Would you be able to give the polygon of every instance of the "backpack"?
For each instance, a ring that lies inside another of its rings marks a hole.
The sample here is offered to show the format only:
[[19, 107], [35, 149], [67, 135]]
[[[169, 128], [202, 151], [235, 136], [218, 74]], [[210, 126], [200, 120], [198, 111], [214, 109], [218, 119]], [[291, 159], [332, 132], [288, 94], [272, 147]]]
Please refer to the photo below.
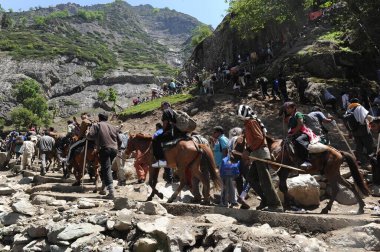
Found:
[[354, 108], [347, 110], [345, 114], [343, 116], [343, 121], [346, 127], [349, 131], [355, 131], [359, 128], [360, 124], [356, 119], [354, 115], [354, 112], [357, 107], [354, 107]]
[[196, 126], [197, 126], [195, 121], [185, 112], [181, 111], [175, 111], [173, 110], [176, 123], [175, 124], [176, 127], [181, 131], [187, 133], [189, 133], [195, 130]]
[[229, 156], [226, 157], [222, 159], [222, 163], [220, 169], [220, 174], [222, 177], [227, 176], [232, 176], [239, 175], [240, 173], [239, 166], [240, 168], [240, 161], [236, 162], [237, 163], [232, 163]]

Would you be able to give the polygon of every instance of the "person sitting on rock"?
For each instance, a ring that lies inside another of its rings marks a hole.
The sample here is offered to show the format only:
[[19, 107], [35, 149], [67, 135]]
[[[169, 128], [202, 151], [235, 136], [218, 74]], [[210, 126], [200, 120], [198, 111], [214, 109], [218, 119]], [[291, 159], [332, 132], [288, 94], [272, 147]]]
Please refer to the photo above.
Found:
[[185, 137], [186, 133], [181, 132], [175, 125], [176, 121], [174, 112], [169, 102], [165, 101], [161, 103], [161, 109], [163, 110], [163, 114], [161, 119], [163, 128], [163, 133], [155, 137], [152, 142], [153, 152], [157, 162], [151, 166], [157, 168], [160, 167], [165, 167], [167, 166], [162, 145], [163, 143], [168, 142], [180, 137]]

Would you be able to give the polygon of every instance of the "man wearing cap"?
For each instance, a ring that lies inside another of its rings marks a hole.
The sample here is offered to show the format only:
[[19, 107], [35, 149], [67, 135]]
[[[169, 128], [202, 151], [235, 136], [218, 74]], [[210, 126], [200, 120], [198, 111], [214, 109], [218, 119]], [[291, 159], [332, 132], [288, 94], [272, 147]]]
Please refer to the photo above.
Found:
[[[372, 135], [369, 129], [368, 123], [378, 119], [377, 117], [372, 117], [369, 113], [359, 102], [357, 98], [350, 99], [350, 103], [346, 112], [345, 117], [350, 114], [353, 114], [354, 118], [358, 124], [357, 123], [357, 127], [353, 128], [347, 127], [347, 123], [346, 126], [350, 133], [350, 137], [353, 137], [355, 142], [356, 148], [356, 155], [359, 161], [363, 164], [365, 163], [367, 157], [374, 152], [374, 144], [373, 140]], [[364, 154], [364, 148], [366, 151]]]
[[[247, 159], [250, 156], [258, 158], [270, 160], [270, 153], [266, 141], [266, 129], [260, 120], [249, 106], [245, 105], [240, 105], [236, 114], [244, 121], [244, 125], [246, 142], [246, 149], [243, 153], [243, 159]], [[262, 199], [261, 204], [256, 208], [259, 209], [275, 212], [283, 212], [283, 208], [280, 200], [274, 188], [267, 163], [255, 161], [251, 167], [251, 169], [255, 169], [252, 172], [258, 180], [258, 185], [256, 185], [255, 191], [259, 194]]]
[[122, 143], [118, 133], [118, 129], [114, 126], [108, 123], [108, 115], [104, 113], [98, 114], [99, 122], [92, 125], [87, 136], [87, 139], [96, 141], [99, 148], [99, 156], [101, 168], [102, 189], [107, 188], [109, 194], [103, 198], [110, 199], [114, 199], [114, 193], [112, 173], [111, 166], [113, 160], [116, 156], [119, 149]]
[[213, 151], [214, 153], [214, 157], [217, 167], [220, 168], [222, 163], [223, 158], [227, 156], [228, 150], [228, 145], [229, 139], [224, 135], [224, 131], [223, 127], [219, 126], [216, 126], [212, 135], [212, 138], [214, 142], [214, 147]]

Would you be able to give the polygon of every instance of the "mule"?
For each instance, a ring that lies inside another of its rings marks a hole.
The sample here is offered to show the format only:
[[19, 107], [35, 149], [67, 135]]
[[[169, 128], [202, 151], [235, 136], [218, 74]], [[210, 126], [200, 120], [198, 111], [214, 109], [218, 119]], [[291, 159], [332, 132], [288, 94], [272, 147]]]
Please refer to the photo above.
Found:
[[[178, 174], [180, 178], [180, 184], [178, 188], [168, 200], [168, 203], [173, 202], [177, 197], [186, 184], [186, 180], [185, 173], [186, 169], [190, 169], [192, 178], [195, 178], [203, 184], [203, 195], [205, 203], [210, 201], [210, 189], [208, 177], [203, 176], [200, 164], [203, 157], [207, 159], [209, 173], [212, 180], [218, 189], [221, 185], [221, 180], [218, 174], [212, 151], [209, 146], [202, 144], [196, 144], [193, 140], [189, 139], [190, 140], [181, 140], [174, 146], [164, 151], [165, 157], [170, 168], [177, 168]], [[155, 160], [152, 147], [152, 137], [139, 134], [130, 136], [126, 150], [126, 155], [129, 156], [134, 151], [138, 151], [137, 155], [144, 155], [144, 159], [149, 163], [149, 184], [152, 189], [152, 193], [148, 196], [147, 201], [151, 201], [155, 195], [162, 199], [164, 195], [158, 191], [156, 187], [159, 171], [159, 169], [153, 168], [152, 164]], [[195, 195], [197, 200], [198, 195]]]
[[[331, 197], [325, 208], [322, 209], [321, 213], [326, 214], [330, 211], [337, 195], [339, 188], [338, 183], [346, 187], [354, 193], [359, 205], [358, 214], [363, 214], [365, 204], [363, 200], [356, 189], [355, 184], [363, 194], [367, 196], [370, 194], [369, 189], [360, 172], [354, 156], [346, 152], [337, 150], [330, 146], [326, 146], [325, 151], [318, 153], [309, 155], [310, 161], [312, 167], [305, 170], [305, 173], [314, 174], [319, 173], [325, 176], [330, 184], [332, 189]], [[266, 137], [268, 146], [276, 162], [288, 165], [297, 165], [297, 158], [292, 149], [290, 141], [285, 141], [278, 139], [274, 139], [270, 137]], [[279, 181], [279, 189], [284, 195], [285, 207], [289, 207], [290, 203], [292, 199], [288, 192], [286, 181], [288, 177], [290, 170], [285, 168], [280, 168], [277, 166], [271, 166], [275, 169], [278, 169]], [[354, 181], [355, 185], [349, 182], [340, 175], [340, 168], [344, 161], [347, 163]]]

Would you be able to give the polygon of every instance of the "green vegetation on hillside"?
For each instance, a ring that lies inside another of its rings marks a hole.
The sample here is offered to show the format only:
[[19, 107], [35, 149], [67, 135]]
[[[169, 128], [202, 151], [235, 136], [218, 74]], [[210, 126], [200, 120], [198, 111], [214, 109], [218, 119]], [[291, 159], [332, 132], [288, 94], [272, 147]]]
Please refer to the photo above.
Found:
[[142, 114], [142, 115], [155, 110], [161, 107], [161, 102], [166, 101], [173, 105], [174, 104], [186, 101], [193, 98], [194, 97], [190, 94], [178, 94], [176, 95], [164, 97], [150, 101], [142, 103], [138, 105], [129, 107], [119, 114], [121, 116], [128, 116], [136, 114]]
[[191, 44], [194, 48], [196, 46], [206, 38], [212, 35], [213, 33], [212, 29], [207, 25], [203, 24], [195, 28], [193, 31], [191, 42]]
[[0, 50], [7, 51], [16, 59], [23, 59], [28, 58], [32, 59], [37, 58], [53, 58], [60, 55], [65, 55], [75, 57], [81, 60], [86, 61], [93, 62], [97, 65], [94, 70], [94, 77], [101, 77], [106, 71], [116, 66], [116, 57], [110, 50], [105, 43], [90, 36], [82, 36], [78, 32], [68, 31], [64, 33], [48, 33], [41, 31], [23, 31], [17, 32], [4, 30], [0, 35]]
[[17, 102], [21, 105], [12, 109], [10, 116], [13, 124], [18, 127], [27, 127], [33, 124], [40, 126], [42, 125], [46, 126], [50, 124], [51, 120], [51, 116], [48, 110], [48, 106], [46, 98], [45, 98], [39, 84], [35, 80], [29, 79], [21, 82], [15, 85], [13, 92]]

